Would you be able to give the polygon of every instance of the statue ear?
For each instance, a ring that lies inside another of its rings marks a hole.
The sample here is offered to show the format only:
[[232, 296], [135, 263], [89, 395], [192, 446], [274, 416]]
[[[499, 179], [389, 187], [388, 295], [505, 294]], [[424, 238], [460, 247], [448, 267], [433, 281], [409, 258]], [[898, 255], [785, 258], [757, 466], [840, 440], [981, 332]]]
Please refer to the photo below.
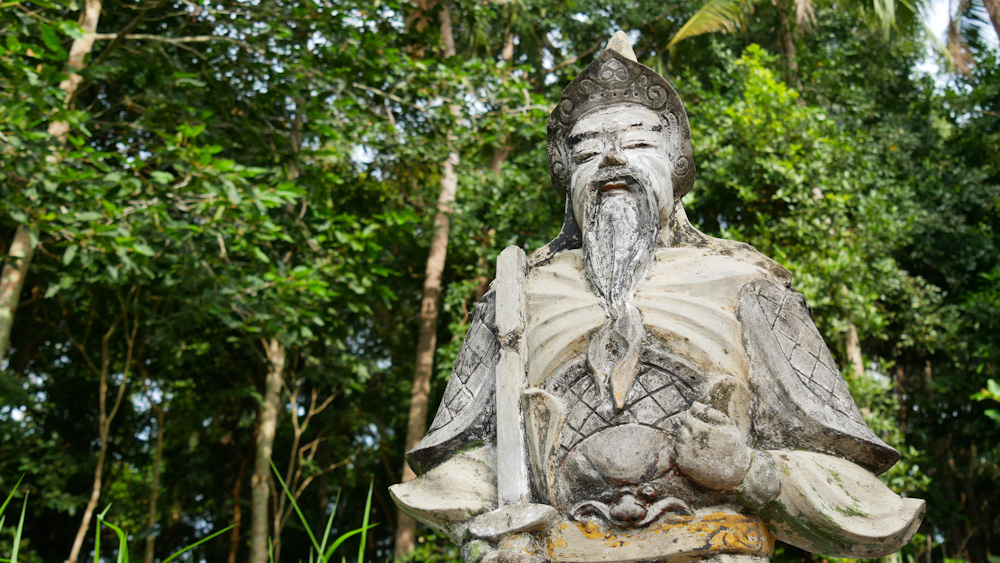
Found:
[[667, 141], [668, 155], [671, 160], [671, 177], [675, 200], [681, 198], [691, 189], [694, 179], [694, 171], [692, 161], [690, 134], [686, 119], [681, 120], [674, 111], [667, 111], [659, 115]]
[[559, 139], [553, 139], [550, 134], [547, 144], [550, 176], [554, 189], [561, 195], [568, 197], [569, 180], [568, 157], [567, 150], [564, 143]]

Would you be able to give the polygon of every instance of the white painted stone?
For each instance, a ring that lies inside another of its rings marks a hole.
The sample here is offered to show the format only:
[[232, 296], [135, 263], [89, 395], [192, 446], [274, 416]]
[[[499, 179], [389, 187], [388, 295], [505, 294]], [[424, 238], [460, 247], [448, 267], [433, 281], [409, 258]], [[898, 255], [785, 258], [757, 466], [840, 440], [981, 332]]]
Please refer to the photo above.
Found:
[[[777, 538], [810, 551], [834, 557], [875, 559], [895, 552], [911, 538], [919, 526], [925, 510], [925, 501], [918, 499], [902, 498], [891, 491], [871, 473], [843, 459], [813, 452], [792, 451], [788, 452], [772, 452], [781, 473], [795, 477], [784, 479], [777, 502], [786, 509], [787, 517], [784, 521], [772, 523], [772, 530]], [[825, 529], [826, 534], [816, 532]]]
[[525, 385], [527, 359], [524, 339], [525, 321], [525, 296], [523, 287], [527, 266], [526, 255], [520, 247], [509, 246], [498, 256], [496, 286], [497, 296], [496, 325], [500, 342], [500, 356], [496, 371], [497, 450], [498, 454], [498, 498], [501, 505], [531, 502], [524, 437], [523, 419], [520, 402]]
[[394, 502], [413, 518], [428, 525], [459, 543], [467, 529], [469, 520], [473, 517], [493, 509], [497, 506], [496, 487], [496, 453], [492, 447], [484, 447], [469, 451], [458, 453], [447, 461], [414, 480], [391, 486], [389, 490]]
[[558, 513], [553, 507], [542, 504], [525, 503], [500, 507], [493, 511], [481, 515], [472, 520], [469, 527], [469, 531], [474, 537], [486, 539], [497, 539], [504, 535], [522, 532], [542, 531], [558, 517]]

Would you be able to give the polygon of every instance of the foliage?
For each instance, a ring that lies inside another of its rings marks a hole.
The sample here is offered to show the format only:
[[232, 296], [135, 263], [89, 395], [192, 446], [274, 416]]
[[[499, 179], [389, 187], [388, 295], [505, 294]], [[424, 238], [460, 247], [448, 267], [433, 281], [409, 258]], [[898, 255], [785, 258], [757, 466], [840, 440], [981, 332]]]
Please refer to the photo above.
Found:
[[[867, 373], [846, 375], [869, 424], [904, 456], [884, 478], [897, 492], [928, 499], [928, 517], [908, 556], [981, 560], [1000, 552], [997, 518], [1000, 428], [990, 417], [989, 381], [997, 381], [1000, 317], [1000, 63], [983, 41], [971, 40], [972, 74], [933, 78], [915, 70], [926, 54], [922, 29], [901, 20], [888, 39], [859, 12], [817, 2], [813, 27], [792, 35], [798, 70], [792, 70], [779, 29], [789, 3], [757, 3], [732, 34], [703, 34], [665, 48], [702, 2], [635, 3], [610, 9], [601, 2], [450, 2], [459, 57], [442, 58], [436, 4], [423, 9], [397, 0], [271, 3], [104, 0], [96, 42], [73, 100], [62, 95], [70, 44], [81, 35], [76, 1], [15, 2], [0, 9], [0, 251], [20, 225], [29, 225], [40, 243], [17, 312], [10, 356], [0, 369], [0, 484], [26, 472], [32, 500], [18, 547], [22, 561], [65, 559], [88, 497], [97, 457], [101, 373], [107, 377], [109, 403], [121, 384], [124, 399], [111, 427], [100, 504], [115, 507], [104, 515], [133, 543], [153, 536], [160, 559], [232, 523], [232, 531], [189, 552], [193, 558], [242, 561], [249, 538], [249, 484], [267, 363], [261, 342], [276, 338], [289, 351], [274, 456], [292, 516], [273, 538], [288, 562], [329, 555], [332, 537], [343, 537], [371, 514], [387, 525], [369, 530], [358, 560], [388, 558], [395, 512], [385, 488], [399, 478], [424, 266], [431, 235], [441, 162], [452, 149], [461, 155], [436, 356], [434, 394], [440, 395], [476, 300], [489, 286], [495, 257], [507, 244], [535, 250], [556, 235], [563, 204], [549, 188], [543, 130], [562, 87], [584, 67], [615, 28], [629, 29], [640, 60], [669, 76], [688, 105], [699, 179], [684, 203], [693, 221], [709, 234], [747, 241], [791, 269], [840, 365], [846, 364], [846, 332], [855, 325]], [[424, 530], [414, 560], [455, 561], [458, 552], [440, 536]], [[54, 120], [69, 123], [65, 146], [46, 132]], [[162, 469], [150, 525], [154, 465]], [[102, 524], [97, 537], [114, 543], [117, 532]], [[14, 530], [0, 536], [3, 553], [11, 553]], [[326, 521], [322, 543], [307, 522]], [[779, 558], [805, 557], [789, 547]]]

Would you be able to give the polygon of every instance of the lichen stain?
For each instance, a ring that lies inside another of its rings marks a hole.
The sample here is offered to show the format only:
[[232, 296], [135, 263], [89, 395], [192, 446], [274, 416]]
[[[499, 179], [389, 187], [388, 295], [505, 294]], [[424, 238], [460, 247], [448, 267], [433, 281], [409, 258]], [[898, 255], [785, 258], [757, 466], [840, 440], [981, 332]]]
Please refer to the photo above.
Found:
[[[722, 553], [756, 555], [768, 555], [773, 552], [775, 541], [773, 535], [759, 519], [723, 511], [719, 511], [699, 516], [676, 515], [670, 520], [643, 530], [622, 531], [617, 533], [594, 522], [576, 522], [584, 544], [589, 540], [597, 540], [604, 544], [604, 548], [614, 550], [633, 544], [628, 550], [635, 550], [641, 547], [655, 551], [661, 549], [667, 541], [677, 545], [678, 539], [686, 538], [691, 553]], [[548, 548], [550, 559], [569, 547], [567, 539], [558, 534], [549, 535]], [[564, 523], [559, 523], [562, 530], [568, 529]]]
[[614, 538], [614, 535], [609, 533], [605, 534], [599, 526], [593, 522], [581, 523], [578, 522], [577, 525], [583, 535], [590, 539]]
[[[550, 561], [554, 556], [556, 549], [561, 548], [568, 548], [568, 543], [564, 538], [556, 536], [550, 536], [547, 546], [547, 550]], [[565, 524], [563, 527], [565, 528]]]
[[604, 543], [606, 547], [613, 548], [617, 548], [622, 547], [628, 544], [628, 540], [619, 540], [613, 536], [609, 539], [605, 539]]

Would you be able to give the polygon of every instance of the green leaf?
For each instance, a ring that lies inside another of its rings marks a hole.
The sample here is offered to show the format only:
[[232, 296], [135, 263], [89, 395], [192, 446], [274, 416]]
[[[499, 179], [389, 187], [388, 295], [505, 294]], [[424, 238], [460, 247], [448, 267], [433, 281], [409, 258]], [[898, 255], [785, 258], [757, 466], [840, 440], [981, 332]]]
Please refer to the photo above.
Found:
[[706, 33], [723, 30], [731, 32], [742, 25], [741, 9], [749, 0], [708, 0], [681, 28], [666, 46], [668, 50], [684, 39]]
[[378, 523], [373, 523], [354, 530], [349, 531], [341, 535], [333, 542], [320, 561], [324, 563], [328, 561], [337, 548], [346, 540], [358, 534], [360, 534], [379, 525]]
[[369, 526], [369, 521], [371, 510], [372, 495], [374, 482], [373, 478], [370, 483], [362, 524], [361, 540], [359, 546], [358, 563], [364, 563], [364, 553], [366, 545], [367, 533], [367, 529]]
[[163, 563], [167, 563], [177, 557], [201, 544], [206, 542], [234, 528], [236, 525], [231, 525], [214, 533], [180, 550], [163, 560]]
[[85, 222], [90, 222], [100, 220], [103, 216], [101, 213], [93, 211], [85, 211], [74, 214], [74, 218], [78, 221]]
[[59, 30], [71, 39], [81, 39], [84, 35], [84, 31], [81, 25], [74, 21], [63, 21], [58, 23]]
[[16, 493], [18, 488], [24, 477], [23, 473], [15, 484], [11, 491], [6, 498], [2, 505], [0, 505], [0, 515], [3, 515], [4, 511], [11, 500]]
[[269, 458], [269, 462], [273, 471], [286, 495], [288, 497], [293, 508], [298, 515], [313, 545], [317, 552], [320, 550], [320, 546], [315, 537], [306, 519], [300, 509], [296, 501], [295, 497], [287, 487], [283, 479], [273, 461]]
[[42, 39], [48, 49], [55, 53], [59, 53], [63, 52], [55, 28], [50, 25], [42, 24], [41, 29], [41, 33]]
[[262, 251], [257, 247], [255, 246], [250, 249], [253, 255], [259, 260], [264, 263], [269, 263], [271, 262], [268, 256]]
[[158, 171], [153, 171], [150, 175], [151, 180], [155, 183], [163, 185], [171, 182], [174, 180], [174, 176], [171, 173], [157, 170]]
[[127, 540], [127, 534], [119, 527], [106, 521], [103, 516], [107, 512], [107, 508], [98, 518], [98, 528], [102, 524], [113, 530], [116, 534], [119, 540], [119, 548], [118, 552], [117, 563], [129, 563], [129, 552]]
[[28, 493], [26, 493], [22, 504], [22, 509], [14, 537], [12, 549], [10, 557], [10, 562], [17, 563], [17, 559], [22, 535], [23, 526], [25, 518], [26, 507], [28, 498]]
[[62, 259], [63, 266], [67, 266], [71, 264], [78, 251], [78, 245], [70, 245], [64, 252]]

